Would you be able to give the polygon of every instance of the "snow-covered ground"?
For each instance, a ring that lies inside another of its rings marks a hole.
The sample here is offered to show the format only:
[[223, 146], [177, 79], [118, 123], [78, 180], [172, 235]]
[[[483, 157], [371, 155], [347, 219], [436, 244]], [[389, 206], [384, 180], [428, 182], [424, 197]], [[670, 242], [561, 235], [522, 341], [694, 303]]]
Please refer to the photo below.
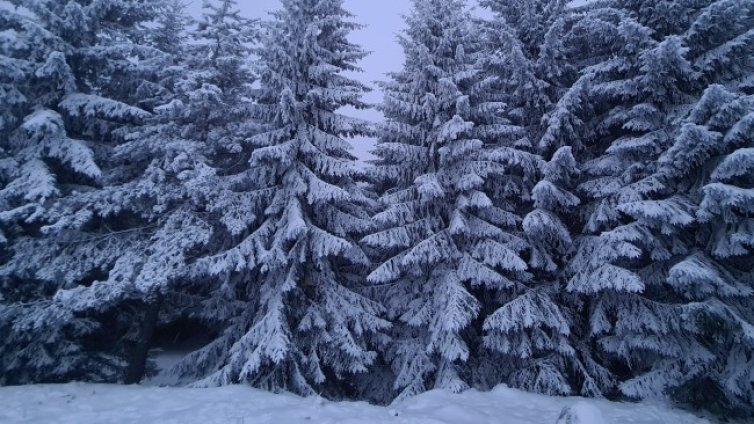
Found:
[[677, 424], [710, 423], [689, 413], [669, 409], [657, 404], [626, 404], [575, 398], [552, 398], [500, 387], [488, 393], [472, 391], [456, 395], [441, 391], [430, 392], [391, 407], [378, 407], [363, 403], [334, 403], [315, 398], [302, 399], [291, 395], [276, 395], [240, 386], [211, 389], [196, 389], [80, 384], [0, 387], [0, 424], [26, 423], [33, 424], [106, 424], [110, 423], [167, 424], [291, 424], [300, 423], [369, 424], [555, 424], [564, 407], [572, 407], [585, 418], [581, 424]]

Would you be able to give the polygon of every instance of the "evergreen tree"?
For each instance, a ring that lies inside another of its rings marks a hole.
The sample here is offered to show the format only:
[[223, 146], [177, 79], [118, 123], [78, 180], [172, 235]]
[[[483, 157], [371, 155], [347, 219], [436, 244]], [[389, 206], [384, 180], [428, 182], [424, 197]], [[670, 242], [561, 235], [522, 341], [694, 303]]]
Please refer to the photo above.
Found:
[[[570, 200], [579, 205], [579, 199], [567, 190], [575, 190], [580, 167], [570, 154], [571, 146], [581, 153], [588, 127], [581, 117], [589, 106], [583, 102], [589, 78], [576, 81], [576, 72], [582, 61], [595, 60], [585, 57], [583, 42], [591, 37], [600, 37], [597, 23], [615, 18], [603, 15], [590, 21], [568, 11], [562, 2], [505, 3], [486, 2], [496, 15], [482, 61], [484, 73], [498, 80], [485, 90], [498, 92], [504, 116], [512, 127], [524, 130], [512, 140], [517, 148], [552, 156], [553, 162], [543, 168], [543, 177], [535, 187], [527, 186], [522, 191], [508, 194], [507, 207], [526, 217], [523, 222], [523, 231], [529, 243], [525, 258], [534, 277], [531, 281], [496, 299], [503, 304], [496, 312], [493, 308], [485, 325], [487, 346], [505, 357], [501, 359], [494, 356], [486, 362], [507, 364], [497, 370], [485, 369], [484, 374], [502, 374], [502, 381], [529, 390], [552, 394], [580, 393], [592, 396], [600, 393], [600, 386], [609, 385], [610, 375], [606, 369], [590, 357], [590, 347], [580, 342], [581, 324], [577, 305], [573, 305], [573, 297], [565, 294], [564, 280], [571, 251], [571, 231], [577, 231], [575, 206], [564, 208], [556, 202]], [[600, 42], [591, 45], [598, 48], [605, 40], [598, 38]], [[537, 8], [547, 13], [529, 13]], [[566, 189], [552, 184], [568, 184]], [[540, 177], [530, 173], [528, 180]], [[577, 83], [579, 88], [567, 89]]]
[[[679, 130], [674, 144], [660, 159], [660, 168], [655, 176], [663, 187], [654, 198], [628, 204], [622, 209], [636, 219], [636, 224], [645, 226], [660, 246], [673, 247], [668, 258], [661, 262], [661, 276], [670, 291], [663, 296], [676, 301], [679, 312], [676, 323], [694, 343], [695, 350], [685, 349], [680, 360], [656, 361], [648, 365], [620, 387], [626, 394], [639, 397], [656, 397], [664, 390], [672, 389], [679, 398], [702, 407], [725, 408], [747, 408], [751, 401], [751, 376], [746, 369], [747, 359], [740, 352], [752, 350], [750, 305], [754, 291], [750, 271], [753, 258], [746, 214], [750, 199], [745, 192], [752, 185], [748, 178], [736, 178], [746, 174], [746, 154], [752, 143], [752, 99], [728, 92], [722, 86], [714, 85], [707, 89]], [[706, 387], [704, 392], [698, 391], [698, 387]]]
[[[143, 103], [154, 105], [155, 117], [129, 135], [130, 142], [120, 148], [128, 162], [140, 166], [132, 175], [133, 181], [111, 188], [119, 190], [156, 184], [137, 205], [123, 207], [137, 210], [145, 205], [153, 211], [148, 218], [155, 232], [135, 253], [135, 260], [162, 263], [156, 267], [161, 273], [148, 274], [144, 292], [139, 294], [146, 307], [142, 330], [136, 334], [141, 354], [145, 354], [157, 325], [169, 325], [176, 320], [193, 320], [201, 323], [199, 328], [212, 333], [222, 331], [240, 307], [227, 276], [230, 271], [211, 268], [212, 257], [225, 249], [255, 222], [255, 211], [246, 192], [255, 185], [247, 164], [251, 150], [242, 144], [258, 127], [248, 111], [252, 103], [254, 76], [251, 70], [250, 56], [257, 31], [256, 22], [241, 16], [234, 2], [225, 0], [220, 2], [206, 2], [201, 22], [196, 28], [185, 32], [181, 29], [183, 5], [179, 2], [169, 3], [161, 10], [159, 24], [151, 38], [157, 42], [163, 39], [186, 40], [183, 44], [170, 46], [171, 54], [165, 56], [164, 67], [158, 74], [159, 83], [139, 87]], [[188, 377], [200, 376], [207, 364], [195, 361], [191, 370], [172, 370]], [[142, 373], [134, 372], [134, 379], [140, 378]]]
[[77, 380], [139, 382], [149, 371], [148, 355], [160, 327], [190, 320], [211, 342], [187, 356], [174, 370], [186, 382], [201, 386], [242, 383], [274, 391], [387, 401], [438, 388], [456, 391], [505, 384], [544, 394], [645, 399], [668, 398], [717, 412], [751, 414], [754, 401], [754, 48], [754, 0], [607, 0], [572, 9], [565, 0], [479, 0], [495, 14], [490, 21], [472, 19], [463, 0], [415, 0], [399, 40], [406, 56], [403, 68], [381, 84], [385, 96], [375, 163], [368, 173], [357, 170], [348, 137], [374, 135], [370, 124], [340, 114], [342, 107], [368, 108], [361, 98], [368, 88], [350, 76], [366, 53], [347, 38], [357, 26], [341, 0], [285, 0], [264, 29], [260, 48], [258, 22], [241, 17], [236, 0], [207, 0], [195, 27], [182, 0], [6, 0], [0, 22], [0, 385]]
[[[566, 395], [574, 392], [571, 370], [580, 365], [576, 358], [576, 352], [568, 339], [571, 334], [571, 320], [566, 311], [558, 304], [563, 263], [567, 259], [571, 243], [570, 231], [557, 215], [567, 216], [580, 200], [567, 191], [569, 185], [573, 184], [576, 170], [576, 164], [568, 148], [561, 148], [544, 168], [544, 178], [531, 190], [536, 209], [528, 214], [523, 221], [523, 231], [529, 243], [529, 270], [535, 275], [526, 287], [514, 291], [515, 295], [487, 319], [484, 328], [489, 331], [484, 343], [504, 355], [507, 366], [505, 381], [514, 386], [531, 391], [553, 395]], [[582, 368], [572, 374], [586, 373]], [[581, 380], [590, 380], [588, 375]]]
[[[735, 267], [727, 269], [693, 257], [687, 270], [681, 258], [695, 250], [686, 238], [697, 239], [707, 232], [697, 227], [694, 208], [699, 206], [702, 173], [683, 183], [671, 174], [689, 172], [695, 164], [690, 160], [676, 169], [668, 155], [693, 150], [690, 146], [676, 148], [682, 140], [698, 140], [697, 145], [711, 146], [713, 138], [706, 129], [684, 123], [682, 118], [700, 94], [700, 89], [713, 80], [737, 83], [746, 80], [748, 62], [741, 53], [747, 50], [748, 8], [739, 4], [737, 17], [723, 13], [732, 5], [677, 2], [673, 7], [686, 8], [671, 15], [653, 15], [655, 8], [634, 8], [638, 2], [615, 3], [625, 10], [610, 8], [608, 4], [593, 8], [573, 27], [571, 43], [579, 42], [578, 32], [596, 27], [606, 45], [595, 44], [588, 54], [596, 64], [588, 66], [570, 91], [564, 95], [540, 144], [554, 147], [580, 137], [585, 150], [574, 150], [583, 173], [578, 192], [586, 201], [583, 211], [583, 232], [575, 238], [576, 252], [569, 266], [572, 275], [567, 289], [583, 295], [573, 305], [588, 312], [587, 332], [581, 336], [586, 345], [596, 346], [588, 350], [589, 356], [611, 370], [612, 378], [623, 381], [619, 387], [621, 394], [641, 398], [674, 394], [685, 401], [701, 381], [719, 388], [704, 401], [740, 404], [741, 388], [726, 393], [726, 387], [711, 369], [721, 369], [723, 353], [710, 348], [710, 335], [697, 318], [715, 309], [699, 305], [687, 292], [696, 265], [705, 264], [733, 276]], [[712, 16], [731, 19], [738, 32], [717, 36]], [[742, 62], [742, 68], [721, 66], [715, 73], [715, 65]], [[609, 394], [613, 386], [607, 381], [600, 391]], [[741, 323], [728, 317], [724, 320], [734, 328]], [[743, 292], [736, 299], [722, 302], [737, 306]], [[738, 279], [746, 285], [746, 276]]]
[[152, 32], [149, 38], [152, 45], [161, 51], [170, 54], [171, 59], [178, 60], [182, 49], [186, 48], [186, 43], [187, 31], [191, 21], [187, 14], [187, 5], [185, 0], [163, 0], [157, 13], [157, 26]]
[[[537, 151], [533, 141], [539, 138], [541, 130], [541, 118], [551, 108], [550, 95], [550, 84], [540, 77], [537, 58], [531, 59], [526, 53], [526, 46], [518, 39], [514, 29], [506, 23], [503, 18], [499, 17], [480, 28], [484, 39], [484, 48], [476, 65], [483, 78], [476, 87], [476, 92], [487, 101], [495, 101], [489, 107], [499, 107], [498, 113], [489, 115], [497, 119], [504, 119], [510, 131], [505, 134], [490, 134], [484, 136], [494, 142], [499, 140], [502, 136], [515, 143], [515, 147], [529, 151]], [[481, 123], [489, 124], [494, 122], [481, 115], [478, 119]]]
[[370, 263], [354, 238], [371, 226], [363, 206], [368, 200], [358, 191], [356, 170], [346, 137], [368, 133], [368, 124], [337, 113], [344, 106], [365, 107], [360, 98], [367, 88], [343, 73], [358, 70], [356, 63], [366, 54], [347, 39], [348, 33], [356, 27], [340, 0], [285, 0], [266, 30], [260, 52], [262, 86], [253, 113], [264, 125], [260, 132], [247, 140], [254, 148], [250, 166], [255, 170], [259, 189], [249, 197], [268, 196], [259, 225], [229, 252], [216, 258], [214, 266], [241, 269], [258, 269], [258, 276], [243, 312], [215, 342], [192, 356], [196, 359], [219, 353], [223, 357], [217, 368], [209, 369], [204, 384], [225, 384], [243, 381], [273, 391], [286, 390], [305, 395], [321, 393], [331, 396], [343, 396], [348, 376], [366, 372], [377, 356], [370, 346], [370, 338], [389, 325], [379, 317], [382, 307], [358, 293], [359, 275]]
[[[376, 250], [386, 259], [368, 278], [369, 282], [389, 285], [385, 297], [390, 317], [396, 321], [393, 343], [387, 354], [397, 377], [395, 387], [403, 398], [435, 387], [459, 391], [480, 379], [494, 380], [500, 376], [475, 375], [482, 351], [480, 321], [482, 309], [499, 308], [501, 293], [519, 289], [529, 276], [523, 254], [528, 245], [517, 230], [520, 224], [515, 198], [527, 195], [540, 165], [539, 158], [518, 148], [526, 144], [526, 131], [502, 115], [501, 78], [479, 72], [477, 62], [484, 43], [467, 13], [457, 13], [465, 7], [462, 1], [415, 1], [407, 29], [400, 39], [406, 55], [405, 67], [383, 86], [387, 121], [382, 128], [377, 149], [376, 173], [388, 190], [381, 196], [385, 209], [374, 217], [380, 231], [365, 238], [365, 242]], [[500, 340], [493, 336], [486, 344], [494, 345]], [[500, 327], [491, 321], [490, 333]]]
[[662, 41], [666, 36], [677, 35], [685, 31], [695, 19], [700, 10], [704, 9], [717, 0], [622, 0], [614, 2], [613, 6], [632, 12], [638, 22], [652, 31], [652, 35], [655, 40]]
[[[147, 30], [144, 24], [154, 18], [154, 6], [128, 0], [101, 2], [19, 0], [10, 2], [25, 11], [3, 11], [3, 30], [13, 31], [15, 38], [3, 38], [4, 83], [13, 84], [4, 90], [3, 123], [5, 162], [1, 220], [9, 241], [2, 269], [2, 319], [4, 330], [2, 371], [4, 382], [62, 381], [73, 378], [118, 379], [123, 362], [116, 355], [118, 340], [102, 333], [100, 324], [112, 319], [112, 336], [127, 330], [101, 307], [86, 313], [77, 306], [88, 302], [72, 294], [89, 285], [94, 293], [102, 286], [92, 283], [105, 277], [113, 267], [112, 279], [122, 278], [117, 266], [128, 260], [118, 257], [141, 231], [122, 233], [123, 227], [109, 227], [118, 221], [99, 219], [119, 215], [118, 206], [91, 196], [118, 177], [119, 171], [110, 169], [108, 159], [129, 130], [153, 116], [137, 105], [136, 89], [153, 76], [160, 52], [142, 43]], [[85, 198], [86, 207], [68, 209]], [[119, 290], [101, 295], [119, 297]], [[77, 230], [87, 225], [88, 236]]]
[[569, 1], [565, 0], [479, 0], [480, 5], [488, 8], [496, 14], [501, 20], [514, 29], [516, 38], [521, 42], [524, 52], [530, 60], [536, 60], [539, 56], [546, 37], [551, 28], [566, 12]]
[[[669, 271], [669, 282], [675, 285], [696, 286], [693, 291], [684, 288], [687, 296], [695, 301], [687, 307], [690, 328], [708, 343], [713, 339], [712, 350], [715, 355], [713, 371], [696, 381], [681, 395], [683, 400], [691, 399], [697, 406], [708, 407], [710, 402], [720, 402], [725, 409], [741, 409], [750, 412], [754, 399], [752, 365], [754, 311], [754, 282], [751, 271], [754, 267], [754, 226], [751, 218], [752, 200], [752, 153], [754, 145], [752, 134], [754, 98], [736, 96], [716, 115], [709, 115], [708, 126], [724, 135], [714, 152], [720, 161], [710, 158], [704, 162], [717, 165], [703, 189], [703, 197], [696, 215], [700, 227], [697, 231], [702, 235], [697, 241], [698, 250]], [[714, 91], [722, 91], [720, 86], [710, 86], [695, 110], [694, 118], [698, 120], [704, 107], [714, 103], [703, 101], [715, 96]], [[712, 396], [701, 396], [693, 391], [702, 386], [708, 386], [712, 382], [726, 400], [722, 402]], [[701, 158], [695, 157], [694, 162], [699, 163]]]
[[263, 176], [249, 163], [253, 148], [248, 140], [261, 129], [259, 121], [252, 116], [255, 92], [253, 85], [257, 78], [250, 60], [259, 36], [258, 22], [242, 17], [235, 1], [224, 0], [204, 3], [204, 11], [200, 24], [190, 35], [193, 40], [186, 49], [185, 72], [177, 86], [183, 112], [174, 129], [178, 134], [202, 140], [214, 173], [200, 189], [205, 198], [203, 212], [212, 227], [212, 234], [206, 246], [196, 255], [198, 260], [189, 266], [183, 278], [170, 295], [171, 306], [177, 318], [198, 320], [209, 332], [219, 335], [206, 346], [190, 354], [172, 370], [184, 380], [194, 382], [216, 372], [226, 364], [231, 348], [247, 325], [248, 314], [252, 313], [258, 290], [259, 268], [255, 260], [253, 233], [259, 224], [270, 198], [270, 190], [263, 187]]
[[[636, 220], [632, 226], [646, 229], [653, 243], [642, 250], [653, 255], [656, 263], [652, 277], [661, 279], [668, 291], [661, 296], [674, 301], [679, 311], [678, 324], [695, 346], [683, 349], [680, 360], [653, 361], [636, 370], [638, 374], [621, 386], [623, 392], [636, 397], [657, 396], [659, 392], [668, 392], [681, 400], [698, 406], [723, 410], [742, 409], [751, 411], [751, 376], [740, 367], [749, 360], [739, 352], [751, 349], [750, 330], [753, 317], [749, 313], [752, 294], [750, 237], [746, 231], [738, 234], [738, 228], [746, 228], [747, 189], [752, 181], [737, 177], [746, 174], [745, 155], [751, 144], [751, 98], [736, 91], [741, 82], [751, 78], [753, 68], [749, 58], [752, 47], [752, 2], [716, 1], [692, 16], [692, 22], [682, 36], [694, 73], [698, 99], [690, 106], [690, 110], [671, 122], [668, 130], [674, 134], [673, 144], [660, 157], [659, 166], [651, 179], [654, 190], [644, 199], [624, 205], [620, 210]], [[656, 251], [666, 252], [664, 257], [656, 257]]]

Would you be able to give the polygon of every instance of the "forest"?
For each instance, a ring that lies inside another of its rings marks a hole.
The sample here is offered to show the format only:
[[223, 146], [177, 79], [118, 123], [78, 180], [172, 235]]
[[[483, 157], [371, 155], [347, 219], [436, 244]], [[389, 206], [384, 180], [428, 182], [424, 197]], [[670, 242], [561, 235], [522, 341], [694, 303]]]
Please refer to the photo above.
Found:
[[[264, 390], [385, 404], [433, 390], [489, 390], [500, 384], [540, 394], [629, 400], [662, 399], [731, 416], [754, 416], [754, 0], [599, 0], [575, 7], [567, 0], [479, 0], [491, 18], [477, 17], [465, 0], [414, 0], [398, 38], [404, 52], [403, 67], [377, 84], [384, 100], [376, 106], [362, 100], [371, 87], [357, 78], [366, 51], [349, 37], [361, 26], [340, 0], [280, 0], [280, 8], [261, 21], [242, 16], [236, 0], [205, 0], [201, 18], [189, 17], [183, 0], [4, 0], [11, 6], [0, 12], [0, 385], [85, 381], [136, 384], [155, 372], [154, 351], [181, 347], [187, 354], [171, 371], [184, 386], [207, 387], [243, 384]], [[353, 137], [375, 137], [374, 159], [364, 165], [352, 153]], [[377, 124], [349, 116], [352, 109], [377, 108], [385, 117]]]

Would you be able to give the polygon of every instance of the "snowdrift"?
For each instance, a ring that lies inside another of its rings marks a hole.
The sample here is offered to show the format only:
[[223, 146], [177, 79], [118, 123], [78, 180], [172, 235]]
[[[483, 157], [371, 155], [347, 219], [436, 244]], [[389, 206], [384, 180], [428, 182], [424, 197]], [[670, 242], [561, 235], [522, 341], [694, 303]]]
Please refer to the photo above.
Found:
[[293, 424], [297, 423], [340, 424], [552, 424], [558, 422], [573, 424], [694, 424], [711, 423], [706, 419], [656, 403], [631, 404], [576, 398], [554, 398], [501, 387], [487, 393], [473, 391], [457, 394], [441, 391], [432, 391], [389, 407], [379, 407], [360, 402], [329, 402], [319, 398], [301, 398], [285, 394], [277, 395], [241, 386], [207, 389], [199, 389], [101, 385], [75, 383], [64, 385], [43, 385], [0, 388], [0, 424], [112, 424], [116, 423], [163, 424]]

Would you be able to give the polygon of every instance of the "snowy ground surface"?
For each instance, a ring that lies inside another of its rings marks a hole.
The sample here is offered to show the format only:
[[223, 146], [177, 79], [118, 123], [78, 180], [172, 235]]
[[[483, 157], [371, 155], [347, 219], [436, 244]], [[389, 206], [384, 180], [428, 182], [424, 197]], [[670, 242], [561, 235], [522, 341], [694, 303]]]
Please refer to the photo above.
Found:
[[110, 423], [167, 424], [293, 424], [298, 423], [379, 424], [555, 424], [564, 407], [572, 407], [583, 414], [582, 424], [665, 424], [710, 423], [689, 413], [669, 409], [657, 404], [624, 404], [574, 398], [551, 398], [500, 387], [486, 394], [472, 391], [457, 395], [441, 391], [430, 392], [391, 407], [379, 407], [361, 403], [333, 403], [314, 398], [303, 399], [290, 395], [276, 395], [240, 386], [211, 389], [195, 389], [79, 384], [0, 387], [0, 423], [67, 424], [106, 424]]

